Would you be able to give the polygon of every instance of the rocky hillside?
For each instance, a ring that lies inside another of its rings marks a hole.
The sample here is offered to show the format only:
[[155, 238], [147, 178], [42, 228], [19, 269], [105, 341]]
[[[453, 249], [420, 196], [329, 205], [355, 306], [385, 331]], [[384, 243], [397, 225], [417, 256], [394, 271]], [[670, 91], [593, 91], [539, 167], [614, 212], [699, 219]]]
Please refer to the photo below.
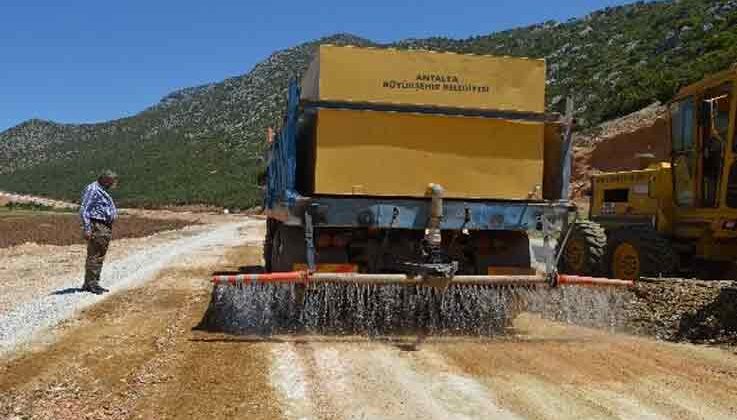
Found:
[[[69, 125], [33, 119], [0, 134], [0, 188], [74, 199], [81, 184], [103, 166], [115, 167], [129, 181], [121, 186], [120, 196], [129, 204], [195, 203], [201, 202], [233, 206], [248, 206], [258, 202], [259, 193], [253, 178], [259, 166], [266, 127], [279, 124], [287, 84], [290, 78], [300, 76], [306, 67], [315, 45], [322, 42], [341, 44], [374, 45], [371, 41], [349, 35], [341, 34], [278, 52], [257, 65], [247, 74], [216, 83], [180, 90], [165, 97], [156, 105], [132, 117], [100, 124]], [[405, 40], [387, 46], [515, 56], [545, 57], [548, 61], [548, 108], [556, 111], [567, 95], [575, 99], [578, 121], [588, 127], [639, 109], [656, 100], [666, 100], [680, 86], [728, 66], [737, 60], [737, 0], [680, 0], [634, 4], [597, 11], [583, 18], [560, 22], [550, 22], [462, 40], [439, 38]]]
[[670, 154], [670, 145], [665, 141], [668, 137], [668, 127], [666, 117], [667, 107], [657, 102], [643, 109], [616, 119], [610, 120], [592, 129], [574, 134], [573, 166], [571, 192], [574, 199], [582, 198], [590, 192], [591, 182], [591, 175], [597, 172], [607, 172], [621, 170], [641, 169], [642, 163], [637, 156], [644, 153], [651, 154], [655, 162], [668, 161]]

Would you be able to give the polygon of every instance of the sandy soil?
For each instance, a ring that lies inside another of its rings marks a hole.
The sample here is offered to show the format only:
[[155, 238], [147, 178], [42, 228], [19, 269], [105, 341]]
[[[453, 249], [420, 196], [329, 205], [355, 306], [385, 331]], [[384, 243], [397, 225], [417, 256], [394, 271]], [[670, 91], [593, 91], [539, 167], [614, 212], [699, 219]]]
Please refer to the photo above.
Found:
[[0, 418], [86, 419], [141, 418], [201, 419], [211, 415], [215, 418], [229, 418], [239, 413], [246, 418], [279, 418], [278, 406], [268, 405], [270, 390], [267, 386], [270, 359], [267, 344], [233, 345], [229, 340], [211, 336], [199, 337], [191, 328], [198, 323], [209, 298], [207, 279], [214, 268], [220, 266], [222, 250], [212, 249], [206, 252], [184, 259], [159, 275], [144, 287], [115, 295], [58, 327], [58, 340], [50, 346], [41, 346], [33, 351], [12, 356], [0, 364]]
[[259, 262], [261, 226], [243, 228], [243, 245], [227, 250], [211, 247], [182, 259], [138, 289], [120, 292], [57, 327], [57, 341], [0, 360], [0, 418], [109, 419], [115, 418], [200, 419], [206, 418], [367, 419], [473, 419], [477, 418], [524, 419], [634, 418], [667, 419], [737, 419], [737, 356], [721, 349], [666, 343], [554, 323], [527, 314], [519, 317], [509, 335], [493, 339], [435, 337], [419, 343], [415, 337], [389, 337], [370, 341], [363, 337], [283, 336], [267, 337], [227, 336], [194, 330], [206, 310], [210, 292], [206, 279], [212, 270]]
[[[50, 212], [13, 211], [0, 213], [0, 248], [6, 248], [29, 243], [44, 244], [66, 246], [64, 245], [84, 244], [78, 215], [73, 213], [65, 214]], [[181, 229], [196, 222], [185, 219], [170, 218], [166, 220], [127, 215], [123, 215], [115, 224], [114, 237], [119, 239], [147, 237], [159, 232]]]

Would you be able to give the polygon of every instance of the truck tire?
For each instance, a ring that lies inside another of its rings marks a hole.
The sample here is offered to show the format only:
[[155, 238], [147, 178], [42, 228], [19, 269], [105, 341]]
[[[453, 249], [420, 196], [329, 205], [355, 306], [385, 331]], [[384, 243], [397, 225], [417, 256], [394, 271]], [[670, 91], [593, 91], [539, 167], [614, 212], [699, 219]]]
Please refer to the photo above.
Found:
[[271, 247], [271, 260], [270, 267], [272, 272], [287, 272], [292, 271], [295, 263], [303, 263], [306, 261], [304, 232], [301, 227], [289, 226], [280, 223], [275, 229]]
[[636, 280], [642, 277], [653, 277], [674, 275], [678, 268], [679, 259], [671, 244], [670, 240], [661, 235], [653, 228], [646, 226], [632, 226], [615, 229], [609, 233], [607, 264], [608, 268], [608, 274], [614, 278], [629, 280]]
[[[599, 224], [589, 221], [577, 221], [571, 228], [572, 230], [563, 250], [558, 266], [559, 273], [591, 276], [599, 276], [603, 274], [604, 270], [604, 263], [606, 255], [607, 241], [606, 231]], [[558, 247], [556, 254], [560, 251]]]
[[281, 223], [277, 220], [268, 217], [266, 225], [266, 231], [263, 246], [263, 253], [264, 267], [266, 272], [272, 272], [272, 255], [273, 241], [275, 234], [276, 230]]

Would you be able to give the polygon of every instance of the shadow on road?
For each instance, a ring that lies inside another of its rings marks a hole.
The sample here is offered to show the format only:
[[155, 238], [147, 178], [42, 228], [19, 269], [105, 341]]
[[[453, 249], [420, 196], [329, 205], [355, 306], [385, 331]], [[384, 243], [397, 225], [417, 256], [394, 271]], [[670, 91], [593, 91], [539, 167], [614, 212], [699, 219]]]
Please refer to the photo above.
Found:
[[337, 344], [376, 343], [385, 343], [397, 346], [402, 351], [412, 351], [423, 343], [439, 344], [480, 343], [484, 344], [525, 343], [577, 343], [591, 341], [595, 339], [584, 337], [511, 337], [502, 335], [491, 337], [445, 336], [429, 336], [425, 335], [415, 336], [355, 336], [305, 335], [300, 334], [272, 336], [266, 335], [232, 335], [217, 333], [215, 334], [197, 334], [189, 339], [190, 342], [209, 343], [228, 343], [232, 344], [255, 343], [292, 343], [298, 345], [321, 343]]
[[356, 338], [337, 338], [333, 339], [322, 337], [298, 338], [300, 337], [284, 338], [257, 336], [243, 336], [239, 337], [230, 337], [190, 338], [189, 342], [242, 344], [251, 343], [292, 343], [296, 345], [306, 345], [314, 343], [327, 344], [355, 344], [382, 343], [392, 345], [402, 352], [412, 352], [421, 350], [419, 346], [424, 340], [419, 338], [408, 341], [399, 339], [383, 338], [376, 339]]
[[49, 294], [52, 295], [65, 295], [79, 293], [84, 293], [85, 291], [84, 289], [80, 288], [76, 287], [78, 288], [71, 288], [59, 289]]

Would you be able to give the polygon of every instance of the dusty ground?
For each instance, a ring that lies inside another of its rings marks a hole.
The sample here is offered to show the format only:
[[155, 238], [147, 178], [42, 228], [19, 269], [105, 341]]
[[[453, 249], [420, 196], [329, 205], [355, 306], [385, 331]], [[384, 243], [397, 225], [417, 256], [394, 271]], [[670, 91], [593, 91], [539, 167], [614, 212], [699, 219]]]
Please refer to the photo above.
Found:
[[[79, 237], [79, 227], [75, 220], [74, 225], [65, 229], [62, 239], [75, 245], [62, 246], [32, 242], [35, 232], [50, 228], [51, 232], [37, 234], [52, 237], [55, 228], [44, 223], [17, 232], [17, 238], [23, 238], [23, 244], [6, 248], [0, 247], [0, 314], [36, 295], [58, 291], [66, 279], [77, 277], [82, 279], [86, 245], [76, 242]], [[211, 227], [234, 220], [234, 218], [214, 215], [195, 216], [190, 214], [176, 215], [176, 219], [169, 218], [162, 223], [154, 222], [156, 216], [144, 212], [147, 223], [143, 226], [130, 225], [127, 231], [133, 234], [134, 238], [125, 238], [125, 230], [116, 228], [113, 241], [108, 251], [107, 262], [117, 261], [147, 249], [168, 244], [179, 238], [195, 234]], [[3, 241], [8, 231], [0, 230], [0, 242]], [[44, 220], [49, 216], [44, 214], [25, 217], [38, 217]], [[181, 230], [175, 231], [170, 230], [175, 226], [179, 226]], [[2, 223], [5, 216], [0, 216], [0, 227]], [[182, 230], [181, 225], [191, 225]], [[141, 237], [144, 232], [148, 235]]]
[[[202, 306], [206, 305], [209, 293], [203, 282], [217, 261], [215, 257], [209, 261], [202, 259], [197, 266], [177, 267], [162, 273], [146, 287], [117, 295], [86, 311], [62, 327], [60, 340], [50, 347], [19, 357], [3, 366], [0, 384], [0, 416], [19, 414], [33, 418], [204, 418], [203, 412], [223, 418], [240, 409], [244, 398], [265, 393], [264, 352], [254, 348], [247, 352], [226, 342], [201, 343], [190, 330], [199, 319]], [[262, 418], [271, 418], [277, 411], [264, 406]], [[247, 403], [245, 408], [251, 411], [252, 405]], [[258, 371], [263, 377], [259, 382]]]
[[[281, 336], [269, 337], [229, 336], [193, 330], [207, 310], [211, 287], [205, 281], [212, 270], [259, 262], [259, 242], [264, 227], [260, 224], [242, 229], [243, 245], [226, 250], [213, 246], [185, 256], [139, 288], [116, 293], [56, 327], [52, 343], [35, 345], [31, 351], [13, 354], [0, 361], [0, 419], [91, 419], [314, 418], [333, 419], [356, 418], [495, 418], [569, 419], [587, 418], [737, 419], [737, 355], [722, 350], [691, 345], [666, 343], [549, 322], [528, 314], [518, 318], [509, 334], [495, 339], [433, 338], [416, 345], [416, 337], [394, 337], [370, 341], [362, 337]], [[130, 253], [136, 253], [136, 239], [126, 245]], [[165, 242], [170, 239], [160, 236], [152, 240]]]
[[[161, 273], [144, 287], [116, 294], [56, 328], [57, 341], [49, 346], [40, 345], [30, 352], [12, 355], [0, 364], [0, 418], [51, 418], [55, 419], [100, 418], [204, 418], [207, 414], [228, 419], [234, 412], [249, 413], [245, 418], [278, 418], [278, 410], [252, 398], [268, 394], [268, 352], [264, 344], [254, 343], [248, 350], [215, 336], [199, 336], [190, 329], [199, 322], [209, 299], [210, 290], [206, 280], [215, 268], [224, 266], [222, 249], [214, 248], [186, 258]], [[234, 251], [241, 257], [253, 254], [251, 246]], [[265, 396], [263, 401], [274, 401]]]

